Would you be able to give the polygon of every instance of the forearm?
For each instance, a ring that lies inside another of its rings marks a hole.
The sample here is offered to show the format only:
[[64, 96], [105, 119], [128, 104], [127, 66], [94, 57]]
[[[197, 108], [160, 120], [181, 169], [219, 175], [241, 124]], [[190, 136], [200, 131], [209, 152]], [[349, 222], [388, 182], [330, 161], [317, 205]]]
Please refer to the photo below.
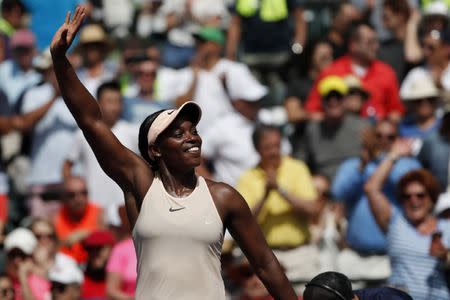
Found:
[[235, 59], [236, 57], [238, 47], [241, 34], [241, 25], [240, 23], [241, 21], [239, 16], [236, 15], [232, 17], [229, 28], [228, 32], [226, 48], [226, 57], [230, 59]]
[[256, 270], [256, 273], [263, 283], [271, 295], [275, 300], [296, 300], [297, 298], [294, 291], [282, 269], [275, 257], [272, 258], [263, 268]]
[[25, 114], [12, 117], [13, 128], [18, 131], [25, 132], [31, 130], [45, 115], [51, 107], [57, 98], [56, 96], [53, 96], [46, 104], [39, 108], [31, 112]]
[[304, 17], [304, 10], [302, 9], [297, 9], [294, 11], [295, 25], [295, 42], [296, 42], [300, 43], [304, 48], [304, 46], [307, 40], [307, 24]]
[[63, 178], [66, 179], [70, 177], [72, 172], [73, 162], [68, 160], [67, 159], [64, 163], [62, 172], [63, 174]]
[[417, 31], [418, 29], [416, 24], [408, 23], [406, 27], [406, 32], [404, 44], [404, 51], [405, 61], [409, 63], [418, 63], [422, 60], [423, 56], [422, 49], [419, 42]]
[[321, 201], [314, 199], [303, 199], [295, 196], [290, 193], [286, 190], [279, 188], [279, 192], [283, 198], [289, 202], [292, 206], [295, 212], [300, 215], [308, 217], [313, 218], [317, 217], [324, 205], [323, 201]]
[[54, 69], [63, 99], [77, 122], [81, 129], [85, 129], [87, 126], [92, 124], [96, 121], [102, 120], [102, 117], [100, 109], [96, 101], [93, 97], [82, 84], [76, 74], [73, 68], [65, 55], [58, 55], [52, 54]]

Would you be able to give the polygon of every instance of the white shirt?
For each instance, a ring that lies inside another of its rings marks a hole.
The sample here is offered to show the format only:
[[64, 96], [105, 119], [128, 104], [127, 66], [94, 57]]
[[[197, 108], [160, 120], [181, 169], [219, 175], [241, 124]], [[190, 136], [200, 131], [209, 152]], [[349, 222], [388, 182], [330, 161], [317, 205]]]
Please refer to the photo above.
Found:
[[[214, 179], [234, 186], [243, 172], [251, 168], [256, 166], [260, 158], [253, 145], [252, 139], [252, 135], [255, 128], [255, 124], [237, 112], [233, 112], [228, 114], [219, 120], [203, 134], [201, 136], [203, 141], [202, 148], [202, 155], [208, 159], [213, 160], [215, 171]], [[287, 140], [282, 140], [282, 152], [286, 154], [291, 152], [291, 147]]]
[[[120, 224], [120, 219], [117, 211], [117, 207], [124, 204], [124, 197], [121, 189], [112, 179], [107, 176], [101, 168], [92, 150], [80, 129], [73, 136], [73, 140], [71, 144], [70, 150], [67, 154], [66, 159], [72, 162], [81, 164], [88, 185], [89, 197], [92, 202], [103, 208], [106, 212], [106, 217], [108, 221], [114, 225]], [[113, 133], [124, 146], [138, 154], [138, 127], [127, 122], [123, 121], [119, 121], [110, 129]]]
[[98, 96], [96, 95], [98, 87], [103, 83], [109, 81], [113, 79], [115, 74], [114, 67], [113, 67], [106, 63], [104, 63], [103, 66], [103, 71], [100, 75], [93, 77], [89, 74], [86, 68], [81, 68], [77, 70], [77, 74], [81, 82], [95, 99]]
[[41, 77], [33, 68], [26, 72], [23, 72], [12, 60], [8, 60], [0, 64], [0, 87], [4, 92], [8, 99], [9, 104], [12, 106], [16, 103], [20, 95], [28, 88], [36, 84], [41, 80]]
[[[65, 158], [71, 144], [73, 134], [77, 127], [76, 122], [62, 99], [58, 98], [44, 117], [38, 123], [34, 129], [32, 139], [32, 146], [30, 158], [31, 160], [31, 168], [27, 180], [29, 184], [41, 184], [58, 183], [62, 181], [62, 169]], [[51, 99], [54, 94], [53, 86], [49, 83], [45, 83], [42, 85], [37, 86], [26, 92], [23, 103], [22, 109], [24, 113], [32, 111], [44, 105]]]

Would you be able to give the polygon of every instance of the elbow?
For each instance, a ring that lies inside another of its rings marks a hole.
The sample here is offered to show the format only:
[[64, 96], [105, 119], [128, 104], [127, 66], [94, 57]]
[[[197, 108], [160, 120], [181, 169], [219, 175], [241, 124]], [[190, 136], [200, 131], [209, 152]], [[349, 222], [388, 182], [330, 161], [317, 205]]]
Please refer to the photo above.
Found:
[[373, 180], [369, 180], [364, 186], [364, 191], [367, 196], [369, 196], [374, 193], [380, 191], [380, 187], [375, 183], [371, 181]]

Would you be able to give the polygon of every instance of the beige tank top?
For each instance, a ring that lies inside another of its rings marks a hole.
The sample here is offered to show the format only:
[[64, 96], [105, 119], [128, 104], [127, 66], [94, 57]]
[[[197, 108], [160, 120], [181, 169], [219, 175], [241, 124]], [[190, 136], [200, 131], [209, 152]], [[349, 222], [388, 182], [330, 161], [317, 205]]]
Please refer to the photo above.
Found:
[[136, 299], [165, 300], [225, 300], [225, 291], [221, 273], [220, 258], [223, 240], [223, 225], [206, 183], [202, 177], [198, 177], [196, 189], [188, 196], [183, 198], [174, 197], [168, 194], [159, 178], [156, 176], [143, 201], [140, 212], [133, 230], [133, 238], [138, 260], [137, 277]]

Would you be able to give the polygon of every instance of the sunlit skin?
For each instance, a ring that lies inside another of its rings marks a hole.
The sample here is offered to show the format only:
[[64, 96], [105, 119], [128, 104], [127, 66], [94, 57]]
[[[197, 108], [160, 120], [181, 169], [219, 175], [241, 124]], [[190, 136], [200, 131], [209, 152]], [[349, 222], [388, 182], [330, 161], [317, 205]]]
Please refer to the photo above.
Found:
[[375, 134], [376, 138], [377, 148], [378, 149], [383, 152], [388, 152], [391, 148], [398, 135], [398, 133], [397, 129], [392, 123], [386, 122], [378, 122], [375, 128]]
[[412, 224], [416, 225], [422, 223], [426, 218], [430, 216], [434, 205], [424, 186], [417, 182], [413, 182], [408, 185], [404, 189], [401, 201], [404, 213], [406, 217]]
[[102, 112], [103, 118], [107, 124], [108, 124], [112, 127], [120, 118], [122, 113], [123, 107], [123, 102], [122, 97], [120, 91], [111, 89], [105, 89], [102, 94], [99, 100], [99, 105]]
[[271, 167], [277, 169], [280, 164], [281, 160], [281, 136], [279, 132], [275, 130], [265, 131], [262, 136], [258, 146], [257, 150], [260, 156], [261, 164], [264, 170]]
[[64, 204], [69, 212], [69, 217], [74, 220], [80, 220], [84, 216], [87, 206], [88, 202], [88, 198], [86, 193], [87, 187], [85, 183], [82, 179], [75, 177], [70, 177], [65, 183], [65, 200]]

